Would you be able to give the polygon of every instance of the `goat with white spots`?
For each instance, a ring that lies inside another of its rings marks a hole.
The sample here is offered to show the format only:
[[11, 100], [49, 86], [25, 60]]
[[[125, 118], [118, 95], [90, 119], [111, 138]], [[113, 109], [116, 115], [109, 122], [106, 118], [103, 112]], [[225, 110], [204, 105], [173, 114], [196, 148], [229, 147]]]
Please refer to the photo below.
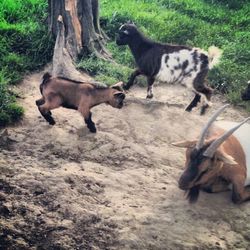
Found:
[[196, 93], [194, 98], [185, 111], [190, 111], [200, 102], [201, 96], [204, 97], [204, 102], [201, 110], [201, 114], [204, 114], [206, 109], [209, 106], [212, 93], [212, 89], [205, 84], [205, 79], [209, 70], [218, 63], [221, 55], [221, 50], [213, 46], [208, 49], [208, 53], [198, 48], [191, 48], [187, 46], [166, 44], [153, 41], [145, 37], [137, 28], [134, 24], [125, 24], [120, 27], [116, 41], [117, 45], [128, 45], [135, 59], [138, 68], [132, 73], [128, 82], [123, 87], [126, 91], [133, 85], [135, 78], [139, 75], [146, 75], [148, 83], [147, 98], [152, 98], [153, 96], [152, 87], [155, 81], [166, 82], [170, 84], [181, 84], [191, 89]]

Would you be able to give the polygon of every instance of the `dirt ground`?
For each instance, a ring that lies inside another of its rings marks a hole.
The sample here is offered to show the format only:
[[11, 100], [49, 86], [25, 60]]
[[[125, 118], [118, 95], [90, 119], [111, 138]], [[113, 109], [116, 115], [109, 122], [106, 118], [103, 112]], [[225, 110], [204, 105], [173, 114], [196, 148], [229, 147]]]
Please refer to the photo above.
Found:
[[[155, 98], [151, 100], [145, 100], [146, 88], [133, 88], [127, 96], [126, 103], [123, 109], [118, 110], [106, 105], [101, 105], [93, 109], [93, 120], [97, 123], [97, 134], [90, 134], [78, 112], [61, 108], [53, 112], [57, 125], [49, 126], [40, 115], [35, 105], [35, 101], [39, 96], [39, 84], [42, 73], [29, 75], [20, 86], [21, 102], [26, 112], [23, 121], [19, 124], [1, 131], [0, 146], [0, 249], [86, 249], [96, 250], [115, 249], [119, 250], [128, 249], [152, 250], [161, 249], [185, 250], [206, 249], [250, 249], [250, 202], [235, 206], [231, 201], [230, 192], [215, 194], [201, 193], [197, 203], [191, 206], [185, 198], [184, 192], [178, 189], [177, 182], [184, 165], [184, 149], [172, 147], [170, 142], [195, 138], [211, 113], [226, 101], [220, 96], [215, 96], [213, 100], [214, 104], [206, 116], [200, 117], [198, 108], [191, 113], [184, 112], [184, 108], [192, 98], [186, 89], [173, 86], [156, 86], [154, 90]], [[230, 107], [221, 115], [221, 119], [239, 121], [248, 115], [244, 111]]]

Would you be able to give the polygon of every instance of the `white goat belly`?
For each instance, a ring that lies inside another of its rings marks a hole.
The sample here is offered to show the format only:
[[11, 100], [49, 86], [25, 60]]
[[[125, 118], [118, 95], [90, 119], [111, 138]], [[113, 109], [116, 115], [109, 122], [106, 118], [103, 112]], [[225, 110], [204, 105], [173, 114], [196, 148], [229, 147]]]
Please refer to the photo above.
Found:
[[[192, 87], [192, 84], [195, 77], [196, 77], [200, 70], [201, 65], [200, 56], [200, 51], [196, 49], [190, 50], [184, 49], [177, 52], [175, 52], [168, 54], [164, 54], [161, 59], [161, 66], [156, 78], [158, 81], [170, 83], [170, 84], [175, 83], [180, 83], [187, 86], [188, 87]], [[192, 53], [196, 51], [197, 53], [196, 63], [194, 60], [193, 54]], [[183, 63], [187, 63], [186, 67], [183, 68]], [[167, 60], [165, 59], [168, 58]]]
[[[236, 130], [233, 134], [237, 139], [240, 143], [244, 151], [246, 157], [247, 173], [247, 177], [245, 182], [245, 186], [250, 185], [250, 124], [246, 123], [247, 124], [243, 124], [238, 130]], [[223, 129], [228, 130], [236, 126], [239, 123], [234, 122], [222, 121], [218, 121], [220, 122], [216, 122], [216, 125]]]

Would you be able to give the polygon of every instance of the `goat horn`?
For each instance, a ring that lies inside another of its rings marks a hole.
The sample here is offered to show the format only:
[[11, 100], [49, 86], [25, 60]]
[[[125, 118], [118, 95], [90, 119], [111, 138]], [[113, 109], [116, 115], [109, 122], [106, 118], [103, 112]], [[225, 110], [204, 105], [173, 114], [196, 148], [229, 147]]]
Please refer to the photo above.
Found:
[[239, 128], [245, 123], [249, 120], [250, 120], [250, 117], [247, 118], [239, 124], [223, 134], [223, 135], [216, 139], [207, 149], [203, 154], [203, 155], [207, 157], [212, 158], [215, 152], [220, 145], [230, 136]]
[[212, 124], [216, 119], [219, 115], [221, 113], [230, 105], [228, 104], [225, 105], [216, 111], [204, 127], [202, 131], [199, 139], [196, 145], [196, 149], [199, 150], [203, 146], [205, 138], [207, 134], [208, 129], [209, 129]]

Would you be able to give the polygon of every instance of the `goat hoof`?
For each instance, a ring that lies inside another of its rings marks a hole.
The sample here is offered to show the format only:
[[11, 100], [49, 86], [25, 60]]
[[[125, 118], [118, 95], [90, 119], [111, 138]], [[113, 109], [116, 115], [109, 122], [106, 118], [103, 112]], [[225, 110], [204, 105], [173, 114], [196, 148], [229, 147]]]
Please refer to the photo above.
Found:
[[47, 116], [47, 120], [50, 125], [55, 125], [56, 122], [55, 121], [50, 115], [48, 118]]
[[206, 111], [209, 106], [207, 103], [206, 105], [204, 105], [202, 106], [200, 111], [200, 115], [204, 115]]
[[55, 126], [55, 121], [50, 121], [49, 124], [53, 126], [54, 124]]
[[89, 128], [90, 132], [92, 133], [96, 133], [97, 129], [96, 131], [96, 128]]
[[192, 111], [192, 108], [188, 107], [185, 109], [185, 111], [190, 112]]
[[242, 200], [238, 199], [236, 199], [232, 198], [232, 202], [235, 204], [241, 204], [242, 202]]
[[152, 99], [153, 98], [153, 94], [150, 94], [145, 97], [148, 99]]
[[240, 195], [237, 193], [233, 191], [232, 196], [232, 202], [235, 204], [239, 204], [243, 202], [243, 201]]
[[200, 111], [200, 114], [201, 116], [205, 114], [206, 112], [206, 108], [202, 107]]

